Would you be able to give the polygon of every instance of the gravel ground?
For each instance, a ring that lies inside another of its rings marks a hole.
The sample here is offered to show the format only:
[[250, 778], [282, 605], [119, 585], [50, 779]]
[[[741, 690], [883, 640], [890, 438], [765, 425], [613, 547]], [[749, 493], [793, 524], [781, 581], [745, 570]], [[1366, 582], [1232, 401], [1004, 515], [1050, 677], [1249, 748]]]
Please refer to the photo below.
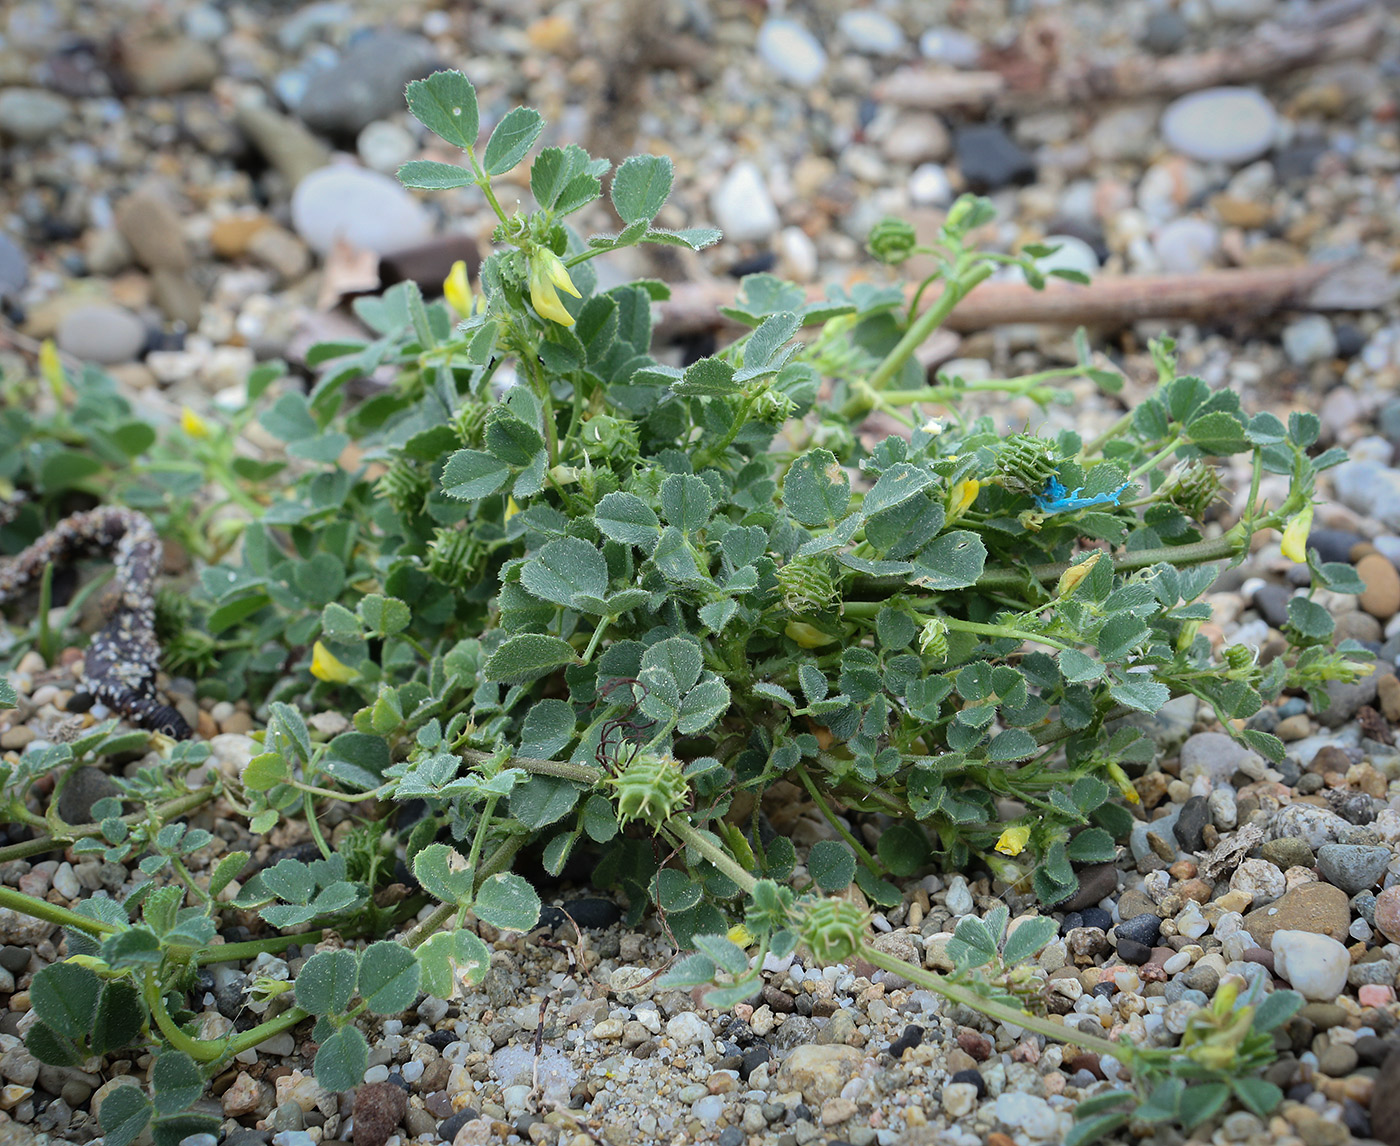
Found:
[[[1007, 247], [1053, 235], [1070, 266], [1129, 274], [1294, 266], [1366, 254], [1396, 272], [1400, 20], [1383, 5], [1227, 0], [1111, 4], [896, 1], [861, 8], [826, 0], [780, 9], [738, 1], [440, 4], [378, 0], [305, 4], [58, 0], [0, 3], [0, 239], [0, 371], [23, 374], [35, 339], [105, 365], [153, 422], [239, 402], [246, 370], [348, 326], [341, 295], [409, 275], [431, 284], [494, 223], [469, 192], [415, 198], [384, 174], [433, 147], [402, 109], [402, 83], [440, 64], [464, 68], [480, 89], [484, 131], [518, 101], [537, 105], [552, 123], [545, 143], [576, 139], [615, 159], [641, 149], [673, 156], [678, 188], [663, 225], [719, 224], [728, 240], [702, 256], [630, 255], [611, 272], [704, 281], [767, 268], [808, 284], [871, 275], [859, 249], [871, 222], [899, 212], [929, 234], [960, 189], [990, 193], [1001, 211], [986, 240]], [[1249, 410], [1314, 410], [1352, 460], [1329, 474], [1312, 541], [1328, 560], [1355, 562], [1368, 593], [1326, 600], [1339, 629], [1380, 653], [1374, 678], [1335, 689], [1326, 713], [1289, 698], [1250, 721], [1288, 741], [1288, 759], [1273, 769], [1222, 735], [1189, 700], [1170, 703], [1150, 726], [1161, 760], [1137, 780], [1144, 817], [1118, 862], [1082, 872], [1083, 892], [1055, 913], [1062, 935], [1039, 956], [1052, 1010], [1077, 1029], [1169, 1041], [1227, 974], [1270, 977], [1309, 998], [1270, 1076], [1289, 1096], [1270, 1121], [1238, 1112], [1196, 1134], [1217, 1143], [1400, 1143], [1400, 851], [1400, 680], [1400, 308], [1364, 309], [1342, 297], [1334, 310], [1199, 327], [1147, 322], [1105, 335], [1135, 398], [1153, 379], [1145, 339], [1169, 328], [1180, 341], [1182, 370], [1239, 391]], [[450, 1005], [432, 1000], [373, 1031], [371, 1068], [358, 1094], [328, 1095], [311, 1080], [306, 1032], [267, 1043], [214, 1082], [230, 1146], [514, 1142], [718, 1142], [724, 1145], [1054, 1143], [1065, 1136], [1075, 1100], [1103, 1089], [1118, 1065], [986, 1021], [874, 969], [770, 964], [762, 997], [720, 1014], [647, 978], [672, 954], [654, 920], [627, 931], [615, 906], [567, 886], [555, 896], [583, 926], [499, 939], [487, 981]], [[92, 1140], [102, 1091], [149, 1067], [149, 1057], [113, 1062], [102, 1075], [38, 1066], [23, 1049], [31, 973], [59, 956], [50, 928], [0, 914], [0, 1145]], [[876, 921], [889, 951], [939, 969], [956, 919], [1009, 900], [1014, 915], [1035, 905], [981, 879], [943, 871], [908, 883], [904, 903]], [[1271, 538], [1214, 586], [1212, 638], [1275, 654], [1298, 573]], [[48, 667], [31, 652], [11, 672], [23, 706], [0, 719], [0, 750], [7, 761], [62, 734], [77, 650]], [[965, 378], [1063, 363], [1067, 332], [1020, 326], [970, 335], [947, 351]], [[131, 891], [133, 871], [71, 855], [0, 865], [0, 881], [59, 902]], [[293, 976], [310, 947], [247, 966], [214, 966], [194, 998], [209, 1033], [253, 1023], [248, 975]], [[1366, 22], [1364, 34], [1332, 61], [1245, 75], [1258, 46]], [[248, 758], [256, 713], [185, 702], [224, 767]], [[1122, 407], [1086, 386], [1068, 411], [998, 406], [1004, 424], [1102, 428]], [[254, 840], [217, 805], [193, 818], [229, 850], [247, 844], [261, 862], [299, 839]], [[800, 851], [832, 830], [794, 794], [789, 830]], [[538, 1080], [531, 1049], [547, 998]]]

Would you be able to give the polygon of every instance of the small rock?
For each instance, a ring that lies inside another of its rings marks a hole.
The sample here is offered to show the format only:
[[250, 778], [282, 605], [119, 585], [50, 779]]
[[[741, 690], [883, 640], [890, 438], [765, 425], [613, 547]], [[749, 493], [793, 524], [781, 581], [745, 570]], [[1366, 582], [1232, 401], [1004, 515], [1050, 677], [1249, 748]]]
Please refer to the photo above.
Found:
[[118, 229], [131, 248], [139, 262], [149, 270], [185, 271], [193, 264], [192, 255], [184, 236], [182, 219], [167, 201], [156, 194], [136, 192], [123, 199], [116, 207], [115, 220]]
[[163, 95], [183, 91], [208, 89], [219, 74], [220, 67], [218, 58], [210, 47], [193, 39], [181, 37], [172, 40], [140, 39], [124, 43], [122, 51], [123, 68], [133, 87], [141, 95]]
[[1376, 897], [1374, 907], [1374, 924], [1390, 942], [1400, 942], [1400, 884], [1383, 890]]
[[1400, 723], [1400, 679], [1393, 674], [1387, 674], [1377, 678], [1377, 692], [1382, 714], [1390, 723]]
[[1029, 1139], [1042, 1141], [1063, 1137], [1060, 1117], [1044, 1098], [1021, 1092], [1008, 1091], [997, 1098], [994, 1104], [995, 1118], [1010, 1129], [1022, 1131]]
[[92, 822], [92, 807], [98, 800], [118, 794], [119, 789], [108, 774], [92, 766], [79, 766], [70, 776], [59, 797], [58, 814], [65, 823], [72, 825], [80, 825]]
[[234, 1118], [253, 1113], [258, 1107], [261, 1101], [263, 1084], [252, 1078], [246, 1071], [242, 1071], [222, 1097], [222, 1110], [226, 1117]]
[[776, 17], [765, 20], [757, 35], [756, 50], [763, 63], [781, 78], [802, 87], [810, 87], [820, 79], [826, 67], [827, 55], [820, 42], [805, 27], [793, 20]]
[[1204, 848], [1203, 836], [1205, 827], [1212, 822], [1208, 799], [1204, 796], [1192, 796], [1184, 804], [1174, 826], [1173, 831], [1177, 839], [1188, 853], [1200, 851]]
[[942, 1104], [944, 1113], [954, 1119], [963, 1117], [971, 1113], [976, 1105], [978, 1097], [977, 1087], [964, 1081], [945, 1085], [942, 1091]]
[[353, 1110], [353, 1146], [383, 1146], [406, 1113], [409, 1094], [403, 1089], [389, 1081], [362, 1085], [355, 1094]]
[[1282, 343], [1287, 357], [1293, 365], [1303, 367], [1336, 357], [1337, 345], [1331, 322], [1324, 315], [1312, 314], [1301, 317], [1290, 324], [1283, 330]]
[[908, 185], [908, 191], [911, 202], [919, 206], [945, 206], [951, 203], [953, 198], [952, 185], [946, 170], [941, 164], [925, 163], [917, 167], [911, 174]]
[[1279, 929], [1273, 933], [1271, 942], [1277, 973], [1307, 999], [1320, 1002], [1334, 1002], [1345, 987], [1350, 958], [1347, 948], [1335, 938], [1310, 932]]
[[762, 175], [754, 163], [744, 160], [735, 164], [712, 194], [710, 204], [718, 225], [726, 239], [737, 243], [760, 242], [769, 238], [779, 229], [781, 219]]
[[926, 59], [955, 68], [973, 68], [980, 62], [982, 51], [982, 42], [967, 33], [957, 29], [945, 27], [933, 27], [920, 34], [919, 45], [920, 53]]
[[1400, 574], [1390, 560], [1378, 553], [1372, 553], [1362, 557], [1356, 566], [1357, 575], [1367, 586], [1359, 596], [1358, 602], [1363, 610], [1381, 621], [1386, 621], [1400, 611]]
[[[1261, 947], [1268, 948], [1275, 933], [1280, 930], [1309, 932], [1340, 940], [1346, 938], [1351, 919], [1347, 894], [1338, 888], [1319, 881], [1297, 886], [1272, 903], [1252, 910], [1243, 917], [1243, 927]], [[1395, 898], [1400, 909], [1400, 891]], [[1378, 897], [1378, 923], [1380, 914]]]
[[1284, 873], [1272, 863], [1264, 859], [1245, 859], [1231, 876], [1229, 885], [1232, 891], [1240, 891], [1250, 896], [1252, 907], [1272, 902], [1284, 894], [1287, 889]]
[[311, 128], [334, 136], [353, 137], [370, 123], [404, 110], [404, 85], [430, 74], [438, 64], [437, 52], [431, 43], [422, 37], [386, 28], [376, 31], [355, 42], [340, 62], [318, 76], [296, 109], [298, 116]]
[[902, 163], [919, 164], [929, 161], [940, 161], [948, 156], [951, 146], [951, 137], [942, 120], [932, 113], [912, 111], [901, 114], [880, 142], [882, 152], [889, 160]]
[[291, 198], [292, 222], [298, 234], [318, 253], [325, 255], [340, 238], [357, 248], [382, 255], [423, 242], [431, 232], [432, 223], [424, 207], [392, 177], [353, 166], [333, 165], [312, 173], [302, 180]]
[[356, 150], [361, 160], [368, 168], [387, 174], [393, 174], [405, 162], [417, 154], [418, 145], [411, 133], [399, 124], [388, 120], [376, 120], [365, 126], [360, 132], [356, 141]]
[[1317, 865], [1324, 878], [1333, 885], [1352, 895], [1371, 888], [1380, 880], [1393, 856], [1391, 849], [1384, 847], [1335, 843], [1325, 845], [1317, 852]]
[[1220, 232], [1216, 225], [1202, 218], [1188, 215], [1172, 220], [1160, 228], [1153, 240], [1153, 249], [1163, 269], [1170, 273], [1193, 273], [1205, 270], [1211, 266], [1220, 247]]
[[1125, 939], [1142, 944], [1150, 948], [1158, 942], [1161, 920], [1155, 912], [1143, 912], [1117, 923], [1115, 934], [1120, 943]]
[[1293, 867], [1310, 868], [1314, 866], [1315, 858], [1313, 851], [1304, 840], [1288, 837], [1265, 842], [1261, 847], [1261, 856], [1284, 872]]
[[308, 250], [299, 238], [283, 228], [274, 224], [260, 229], [251, 237], [247, 245], [247, 253], [257, 263], [275, 272], [283, 283], [295, 282], [308, 272], [311, 262]]
[[1179, 50], [1185, 43], [1189, 35], [1189, 27], [1180, 14], [1173, 8], [1155, 10], [1148, 16], [1140, 42], [1146, 49], [1156, 55], [1170, 55]]
[[1035, 159], [1011, 139], [1001, 127], [996, 125], [976, 125], [960, 128], [955, 134], [955, 153], [959, 169], [969, 189], [979, 192], [991, 191], [1010, 185], [1023, 185], [1034, 181], [1036, 174]]
[[809, 1044], [794, 1048], [778, 1071], [778, 1079], [785, 1089], [794, 1089], [801, 1092], [805, 1101], [811, 1104], [819, 1104], [829, 1098], [838, 1096], [842, 1088], [856, 1073], [863, 1058], [862, 1052], [854, 1047], [838, 1044]]
[[62, 97], [41, 89], [14, 87], [0, 91], [0, 133], [22, 143], [35, 143], [47, 141], [72, 119], [73, 113], [70, 103]]
[[1274, 839], [1299, 838], [1315, 850], [1327, 843], [1336, 842], [1349, 826], [1343, 818], [1335, 813], [1311, 804], [1294, 803], [1284, 808], [1275, 815], [1268, 829], [1269, 836]]
[[1081, 911], [1087, 907], [1092, 907], [1116, 892], [1118, 885], [1118, 871], [1115, 865], [1111, 862], [1087, 867], [1078, 872], [1079, 890], [1070, 898], [1056, 907], [1066, 912]]
[[890, 56], [902, 54], [906, 47], [906, 37], [900, 26], [883, 13], [870, 9], [851, 9], [842, 13], [838, 20], [838, 29], [857, 51], [872, 55]]
[[300, 123], [257, 102], [246, 101], [238, 104], [234, 114], [235, 124], [267, 161], [295, 187], [309, 174], [327, 166], [331, 160], [331, 150]]
[[1190, 93], [1175, 100], [1164, 112], [1160, 127], [1165, 142], [1174, 149], [1192, 158], [1206, 162], [1247, 163], [1265, 154], [1273, 146], [1277, 130], [1277, 115], [1267, 99], [1252, 89], [1236, 87], [1217, 87]]

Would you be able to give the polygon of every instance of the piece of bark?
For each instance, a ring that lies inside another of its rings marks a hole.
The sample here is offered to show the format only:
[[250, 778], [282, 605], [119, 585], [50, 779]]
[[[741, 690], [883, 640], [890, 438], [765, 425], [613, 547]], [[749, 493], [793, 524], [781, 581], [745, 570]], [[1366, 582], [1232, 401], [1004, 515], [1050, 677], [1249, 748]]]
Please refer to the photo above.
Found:
[[1004, 77], [996, 71], [957, 71], [946, 69], [905, 67], [897, 70], [876, 86], [874, 94], [879, 101], [905, 107], [934, 111], [947, 111], [959, 109], [983, 109], [1003, 94], [1007, 87]]
[[[1286, 309], [1368, 310], [1384, 305], [1398, 296], [1396, 280], [1367, 259], [1349, 262], [1299, 267], [1230, 269], [1182, 275], [1100, 276], [1086, 286], [1053, 279], [1039, 292], [1022, 283], [982, 283], [955, 309], [944, 326], [962, 333], [1000, 325], [1025, 323], [1119, 327], [1144, 319], [1218, 320], [1254, 317]], [[734, 289], [730, 283], [714, 283], [674, 285], [671, 299], [659, 305], [658, 336], [665, 338], [732, 325], [716, 309], [732, 302]], [[939, 293], [933, 287], [926, 293], [925, 304], [931, 304]], [[814, 300], [821, 297], [815, 290], [808, 295]]]

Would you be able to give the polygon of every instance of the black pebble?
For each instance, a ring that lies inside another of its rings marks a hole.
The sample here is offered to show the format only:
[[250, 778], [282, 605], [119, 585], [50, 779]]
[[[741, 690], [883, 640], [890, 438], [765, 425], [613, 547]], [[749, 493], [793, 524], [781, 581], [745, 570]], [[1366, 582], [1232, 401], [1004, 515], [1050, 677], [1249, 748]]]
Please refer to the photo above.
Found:
[[1370, 1114], [1366, 1109], [1353, 1099], [1344, 1099], [1342, 1114], [1342, 1120], [1351, 1132], [1354, 1138], [1364, 1139], [1371, 1138], [1372, 1130]]
[[266, 1146], [271, 1136], [270, 1132], [241, 1127], [232, 1131], [223, 1141], [223, 1146]]
[[392, 1072], [389, 1076], [387, 1081], [392, 1084], [402, 1089], [406, 1092], [412, 1093], [412, 1087], [402, 1075], [397, 1072]]
[[1366, 344], [1367, 339], [1363, 332], [1352, 323], [1338, 323], [1334, 329], [1338, 356], [1344, 358], [1351, 358], [1359, 354]]
[[95, 698], [87, 693], [79, 691], [72, 694], [68, 699], [65, 705], [65, 710], [70, 713], [84, 713], [89, 711], [95, 702]]
[[1192, 796], [1185, 803], [1173, 829], [1173, 833], [1183, 849], [1192, 852], [1200, 851], [1204, 848], [1203, 835], [1205, 827], [1211, 822], [1212, 817], [1206, 796]]
[[425, 1040], [429, 1045], [440, 1051], [459, 1040], [459, 1036], [452, 1030], [437, 1030], [429, 1034]]
[[747, 1081], [752, 1071], [771, 1059], [771, 1051], [767, 1045], [756, 1044], [743, 1052], [739, 1069], [740, 1078]]
[[728, 274], [734, 278], [742, 278], [748, 275], [768, 272], [772, 270], [777, 261], [776, 255], [770, 251], [764, 251], [735, 262], [729, 269]]
[[1111, 981], [1105, 981], [1095, 985], [1091, 993], [1096, 997], [1105, 998], [1110, 998], [1114, 993], [1116, 989], [1115, 984]]
[[1077, 911], [1066, 913], [1061, 924], [1059, 934], [1063, 937], [1068, 935], [1071, 930], [1084, 925], [1082, 913]]
[[473, 1108], [467, 1107], [444, 1120], [439, 1126], [438, 1133], [444, 1142], [451, 1143], [455, 1138], [462, 1126], [478, 1117], [478, 1113]]
[[799, 1103], [792, 1110], [794, 1121], [807, 1120], [811, 1121], [813, 1112], [805, 1103]]
[[1090, 907], [1085, 909], [1080, 913], [1083, 921], [1081, 925], [1085, 927], [1091, 927], [1106, 931], [1113, 926], [1111, 914], [1099, 907]]
[[1155, 55], [1170, 55], [1180, 49], [1189, 36], [1189, 28], [1185, 20], [1172, 9], [1164, 9], [1155, 12], [1148, 18], [1141, 41], [1143, 46]]
[[1001, 127], [996, 125], [977, 125], [958, 129], [955, 139], [955, 151], [959, 169], [968, 187], [975, 192], [983, 192], [1010, 185], [1023, 185], [1034, 181], [1036, 174], [1034, 158], [1011, 139]]
[[1364, 1036], [1356, 1041], [1353, 1048], [1356, 1052], [1361, 1066], [1380, 1066], [1393, 1048], [1394, 1044], [1373, 1035]]
[[1349, 562], [1351, 548], [1365, 540], [1360, 534], [1345, 530], [1316, 528], [1310, 531], [1307, 542], [1308, 548], [1317, 548], [1321, 562]]
[[889, 1046], [889, 1053], [896, 1059], [900, 1059], [905, 1051], [916, 1047], [921, 1044], [925, 1029], [916, 1025], [907, 1025], [900, 1037]]
[[562, 906], [562, 911], [559, 907], [547, 906], [541, 910], [540, 925], [555, 928], [569, 923], [565, 911], [572, 917], [579, 927], [590, 930], [606, 928], [621, 918], [621, 909], [612, 901], [595, 897], [567, 901]]
[[1293, 594], [1292, 589], [1282, 585], [1269, 583], [1260, 587], [1253, 595], [1251, 602], [1254, 609], [1273, 627], [1280, 629], [1287, 623], [1287, 605]]
[[1124, 939], [1148, 946], [1155, 944], [1160, 936], [1160, 918], [1150, 912], [1143, 912], [1129, 919], [1121, 921], [1116, 927], [1115, 932], [1120, 944]]
[[1145, 944], [1120, 936], [1117, 948], [1117, 955], [1127, 964], [1139, 966], [1147, 962], [1151, 958], [1152, 948]]
[[978, 1098], [984, 1098], [988, 1092], [985, 1080], [980, 1072], [974, 1069], [965, 1069], [957, 1072], [951, 1077], [950, 1082], [955, 1083], [970, 1083], [976, 1088]]
[[13, 974], [22, 973], [28, 966], [31, 954], [28, 949], [15, 946], [6, 946], [0, 949], [0, 965]]

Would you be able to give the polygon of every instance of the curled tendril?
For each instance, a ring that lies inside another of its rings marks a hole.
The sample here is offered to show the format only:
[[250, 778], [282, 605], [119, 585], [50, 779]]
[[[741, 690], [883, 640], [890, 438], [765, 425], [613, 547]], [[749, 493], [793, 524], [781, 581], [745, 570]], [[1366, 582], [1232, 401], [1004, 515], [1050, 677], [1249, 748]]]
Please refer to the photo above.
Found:
[[607, 701], [614, 690], [622, 685], [633, 686], [641, 690], [641, 697], [633, 695], [630, 704], [618, 715], [605, 723], [601, 731], [599, 746], [595, 754], [595, 760], [599, 767], [619, 771], [626, 768], [642, 750], [641, 738], [656, 724], [654, 720], [637, 721], [633, 716], [640, 704], [640, 699], [648, 695], [647, 685], [635, 678], [619, 678], [610, 682], [600, 692], [600, 701]]

